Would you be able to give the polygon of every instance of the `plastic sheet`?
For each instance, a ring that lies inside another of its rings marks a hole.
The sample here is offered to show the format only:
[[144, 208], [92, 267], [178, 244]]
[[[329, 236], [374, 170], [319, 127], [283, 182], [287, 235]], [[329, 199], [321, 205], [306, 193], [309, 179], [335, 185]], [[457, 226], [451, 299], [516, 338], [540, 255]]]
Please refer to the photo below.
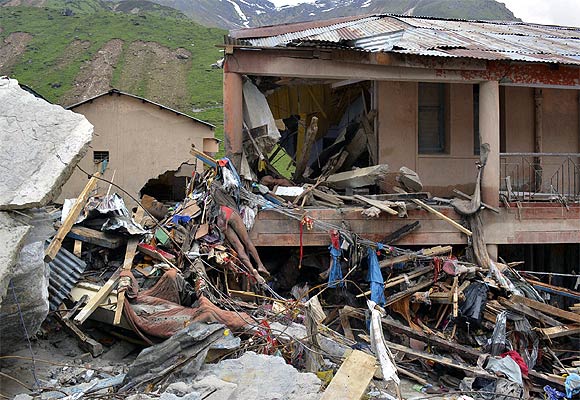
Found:
[[566, 379], [565, 383], [566, 395], [567, 398], [571, 398], [576, 395], [580, 393], [580, 375], [579, 375], [575, 373], [571, 373]]
[[488, 290], [487, 285], [481, 282], [473, 282], [464, 290], [465, 300], [459, 304], [459, 315], [462, 322], [466, 324], [471, 324], [478, 326], [481, 324], [485, 307], [487, 302], [487, 296]]
[[331, 258], [331, 268], [328, 281], [328, 287], [332, 288], [339, 287], [344, 287], [343, 276], [339, 258], [341, 254], [341, 250], [336, 248], [333, 245], [329, 246]]
[[371, 295], [371, 300], [377, 304], [383, 306], [386, 301], [384, 293], [384, 282], [382, 274], [380, 268], [376, 252], [371, 248], [367, 248], [368, 262], [368, 272], [367, 279], [370, 283]]
[[496, 321], [494, 330], [492, 336], [490, 345], [489, 352], [492, 356], [496, 356], [502, 353], [506, 350], [506, 333], [507, 311], [501, 311], [496, 317]]

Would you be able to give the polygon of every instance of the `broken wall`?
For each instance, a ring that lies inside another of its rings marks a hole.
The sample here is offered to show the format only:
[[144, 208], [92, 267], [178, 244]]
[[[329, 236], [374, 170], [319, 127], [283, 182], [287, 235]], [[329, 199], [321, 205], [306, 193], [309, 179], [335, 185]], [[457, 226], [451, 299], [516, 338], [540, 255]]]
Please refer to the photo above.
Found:
[[[110, 180], [114, 177], [114, 183], [126, 189], [134, 198], [139, 198], [139, 192], [150, 178], [156, 178], [167, 171], [176, 171], [183, 162], [195, 162], [189, 152], [192, 144], [203, 150], [203, 139], [215, 137], [212, 128], [184, 116], [128, 96], [115, 94], [103, 96], [74, 108], [75, 112], [83, 114], [95, 127], [95, 135], [90, 152], [78, 164], [86, 171], [92, 173], [96, 171], [96, 165], [94, 161], [94, 151], [109, 151], [109, 163], [104, 178]], [[58, 199], [60, 203], [66, 198], [76, 197], [87, 182], [86, 175], [76, 170], [69, 181], [64, 185], [62, 194]], [[113, 187], [122, 197], [129, 209], [136, 204], [125, 194]], [[102, 181], [98, 183], [100, 192], [107, 192], [108, 184]]]

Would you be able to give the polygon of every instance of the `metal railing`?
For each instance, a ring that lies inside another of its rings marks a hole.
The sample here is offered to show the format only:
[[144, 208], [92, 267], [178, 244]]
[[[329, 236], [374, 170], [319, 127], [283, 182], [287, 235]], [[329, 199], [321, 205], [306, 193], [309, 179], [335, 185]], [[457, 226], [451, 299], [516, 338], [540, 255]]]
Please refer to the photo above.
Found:
[[580, 202], [580, 153], [500, 153], [500, 192], [511, 201], [553, 201]]

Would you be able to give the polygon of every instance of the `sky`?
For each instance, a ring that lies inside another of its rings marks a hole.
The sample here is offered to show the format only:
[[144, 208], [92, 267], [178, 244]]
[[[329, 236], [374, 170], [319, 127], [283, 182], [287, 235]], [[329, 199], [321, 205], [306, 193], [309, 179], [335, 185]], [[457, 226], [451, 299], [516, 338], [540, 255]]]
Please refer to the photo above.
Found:
[[[533, 22], [543, 24], [550, 24], [580, 27], [580, 0], [497, 0], [503, 3], [513, 12], [515, 16], [526, 22]], [[307, 2], [312, 2], [315, 0], [269, 0], [277, 6]]]

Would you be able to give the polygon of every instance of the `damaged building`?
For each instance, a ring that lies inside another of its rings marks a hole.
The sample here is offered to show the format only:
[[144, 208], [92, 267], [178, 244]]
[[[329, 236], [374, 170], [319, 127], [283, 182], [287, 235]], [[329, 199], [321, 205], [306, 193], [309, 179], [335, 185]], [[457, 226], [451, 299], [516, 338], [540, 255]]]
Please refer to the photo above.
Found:
[[[354, 121], [365, 136], [355, 135], [364, 165], [388, 164], [391, 175], [406, 167], [417, 172], [425, 190], [438, 197], [452, 197], [453, 189], [472, 194], [475, 183], [475, 164], [479, 159], [479, 143], [489, 143], [490, 151], [482, 181], [482, 200], [500, 212], [484, 214], [487, 243], [495, 256], [498, 246], [508, 252], [515, 243], [526, 252], [517, 256], [542, 264], [555, 256], [563, 263], [578, 265], [578, 243], [580, 239], [579, 106], [578, 29], [520, 23], [443, 20], [424, 18], [378, 15], [231, 31], [225, 46], [224, 86], [226, 147], [234, 160], [242, 154], [242, 84], [248, 76], [266, 95], [275, 118], [286, 121], [298, 118], [302, 126], [285, 146], [293, 157], [301, 158], [304, 142], [311, 146], [306, 151], [309, 166], [329, 159], [323, 150], [335, 143], [348, 122]], [[410, 218], [423, 221], [421, 230], [398, 242], [406, 245], [466, 244], [466, 236], [424, 211], [411, 212]], [[272, 213], [261, 213], [253, 235], [259, 245], [298, 245], [298, 227], [277, 222]], [[369, 221], [343, 210], [341, 217], [347, 220], [355, 231], [364, 232], [375, 241], [403, 226], [404, 222], [387, 215], [376, 221]], [[318, 233], [309, 232], [304, 235], [304, 245], [325, 245], [326, 238]], [[312, 145], [305, 136], [306, 128], [315, 115], [318, 120], [318, 131]], [[339, 221], [339, 212], [329, 208], [312, 213], [325, 220]], [[444, 213], [456, 221], [461, 218], [451, 210], [444, 209]], [[389, 192], [388, 182], [381, 192]], [[552, 253], [546, 244], [554, 244]]]
[[[186, 178], [190, 177], [194, 167], [189, 150], [191, 144], [210, 153], [217, 152], [217, 143], [214, 137], [215, 126], [147, 99], [114, 89], [107, 92], [68, 107], [68, 109], [85, 116], [95, 126], [95, 135], [89, 153], [78, 163], [81, 168], [91, 174], [97, 171], [97, 165], [105, 160], [109, 164], [103, 178], [111, 180], [126, 190], [132, 196], [137, 199], [144, 194], [152, 195], [164, 200], [172, 200], [181, 199], [185, 192]], [[63, 188], [59, 201], [75, 197], [82, 189], [86, 182], [86, 175], [77, 169]], [[119, 192], [129, 206], [134, 205], [134, 201], [124, 193]]]

